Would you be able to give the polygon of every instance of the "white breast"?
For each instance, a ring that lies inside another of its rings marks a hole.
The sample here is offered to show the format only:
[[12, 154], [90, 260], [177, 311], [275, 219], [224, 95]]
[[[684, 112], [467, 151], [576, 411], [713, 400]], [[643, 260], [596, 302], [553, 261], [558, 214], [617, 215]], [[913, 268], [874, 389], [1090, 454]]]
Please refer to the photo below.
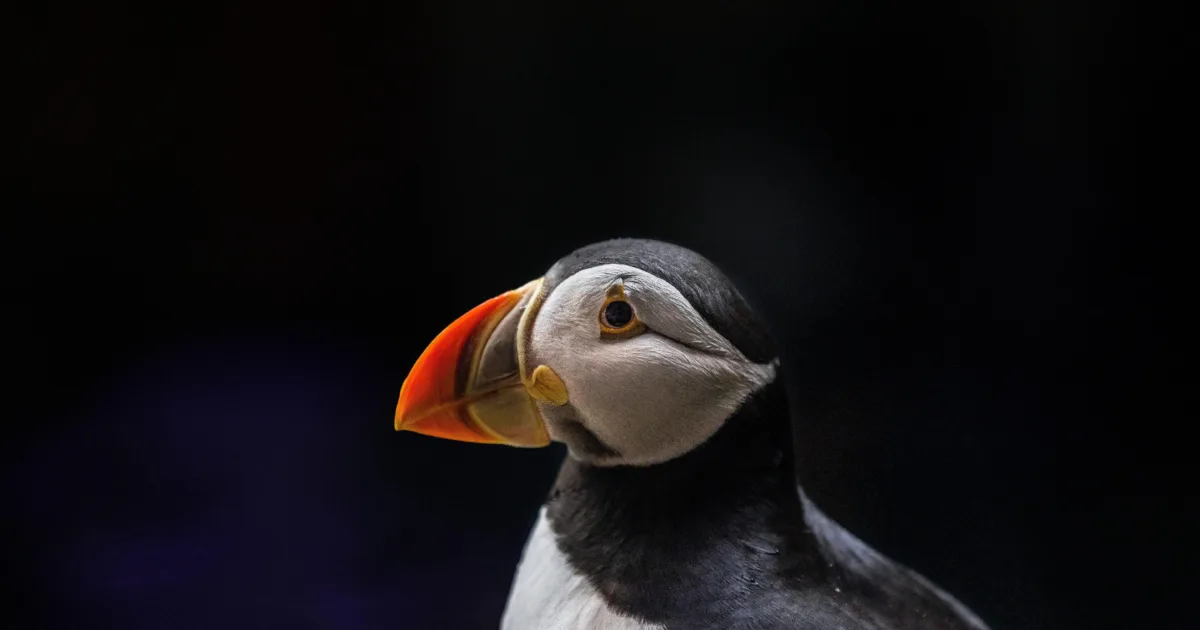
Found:
[[612, 610], [599, 593], [584, 577], [573, 570], [558, 547], [543, 507], [536, 525], [531, 534], [518, 567], [501, 624], [501, 630], [661, 630], [662, 626], [648, 623]]

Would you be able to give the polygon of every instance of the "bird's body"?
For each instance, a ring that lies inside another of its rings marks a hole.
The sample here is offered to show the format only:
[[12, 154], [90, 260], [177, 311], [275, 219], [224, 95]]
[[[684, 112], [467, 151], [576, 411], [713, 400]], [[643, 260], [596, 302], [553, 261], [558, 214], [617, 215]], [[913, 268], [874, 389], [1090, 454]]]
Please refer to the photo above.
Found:
[[482, 305], [450, 326], [423, 355], [401, 394], [396, 426], [452, 439], [540, 446], [552, 439], [568, 444], [568, 454], [522, 555], [501, 624], [502, 630], [775, 630], [986, 630], [986, 626], [962, 604], [918, 574], [884, 557], [825, 516], [796, 485], [791, 416], [772, 339], [730, 282], [709, 261], [684, 248], [654, 241], [614, 240], [580, 249], [556, 263], [544, 278]]
[[584, 574], [574, 569], [561, 549], [543, 508], [526, 545], [512, 586], [501, 624], [501, 630], [512, 630], [548, 628], [602, 628], [610, 630], [649, 630], [663, 627], [617, 611], [589, 581]]
[[509, 597], [502, 630], [620, 629], [986, 630], [986, 626], [955, 599], [910, 570], [883, 557], [824, 515], [795, 485], [788, 424], [780, 393], [771, 388], [742, 406], [737, 423], [727, 423], [720, 433], [691, 453], [656, 467], [595, 467], [567, 458], [526, 546]]

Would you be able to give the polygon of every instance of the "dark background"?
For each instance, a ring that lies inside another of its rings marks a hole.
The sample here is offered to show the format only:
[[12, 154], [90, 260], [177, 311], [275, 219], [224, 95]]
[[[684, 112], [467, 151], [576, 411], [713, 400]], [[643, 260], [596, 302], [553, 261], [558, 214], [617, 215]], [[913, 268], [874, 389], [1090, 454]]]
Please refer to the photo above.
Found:
[[26, 628], [496, 628], [519, 552], [562, 453], [449, 443], [391, 430], [394, 404], [407, 369], [439, 329], [479, 301], [538, 276], [572, 248], [613, 236], [651, 236], [693, 247], [728, 270], [778, 332], [795, 386], [803, 484], [814, 498], [852, 531], [955, 593], [997, 629], [1168, 627], [1163, 605], [1178, 593], [1168, 542], [1185, 507], [1152, 475], [1143, 423], [1151, 350], [1159, 345], [1142, 232], [1118, 211], [1131, 186], [1132, 36], [1124, 6], [1025, 0], [985, 3], [657, 3], [599, 12], [569, 4], [326, 2], [153, 3], [116, 1], [82, 6], [48, 1], [33, 16], [33, 150], [16, 167], [37, 205], [18, 227], [10, 413], [6, 431], [7, 611]]

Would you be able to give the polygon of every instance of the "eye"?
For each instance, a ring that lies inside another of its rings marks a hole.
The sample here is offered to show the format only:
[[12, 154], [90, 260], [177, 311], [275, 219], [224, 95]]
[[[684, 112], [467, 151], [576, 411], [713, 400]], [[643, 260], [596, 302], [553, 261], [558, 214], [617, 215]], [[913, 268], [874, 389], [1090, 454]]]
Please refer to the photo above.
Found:
[[602, 314], [602, 324], [613, 329], [621, 329], [630, 324], [633, 320], [633, 310], [631, 306], [627, 301], [619, 300], [615, 300], [607, 303]]
[[599, 313], [599, 320], [601, 337], [607, 339], [622, 339], [636, 336], [645, 330], [645, 326], [640, 322], [632, 305], [625, 297], [623, 291], [617, 295], [609, 295]]

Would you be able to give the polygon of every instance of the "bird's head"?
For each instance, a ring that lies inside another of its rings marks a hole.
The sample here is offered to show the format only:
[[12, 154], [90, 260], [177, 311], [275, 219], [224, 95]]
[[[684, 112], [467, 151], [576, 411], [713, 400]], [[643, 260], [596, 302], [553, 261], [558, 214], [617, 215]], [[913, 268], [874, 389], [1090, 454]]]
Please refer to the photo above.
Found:
[[543, 277], [487, 301], [462, 316], [437, 336], [416, 362], [403, 385], [395, 415], [395, 428], [454, 440], [531, 447], [547, 446], [551, 440], [565, 443], [573, 457], [595, 465], [651, 465], [676, 458], [705, 442], [736, 412], [746, 398], [775, 380], [776, 364], [773, 341], [730, 281], [710, 261], [687, 249], [659, 241], [620, 239], [586, 246], [557, 261]]

